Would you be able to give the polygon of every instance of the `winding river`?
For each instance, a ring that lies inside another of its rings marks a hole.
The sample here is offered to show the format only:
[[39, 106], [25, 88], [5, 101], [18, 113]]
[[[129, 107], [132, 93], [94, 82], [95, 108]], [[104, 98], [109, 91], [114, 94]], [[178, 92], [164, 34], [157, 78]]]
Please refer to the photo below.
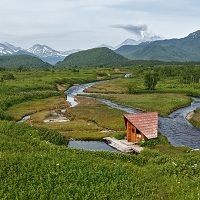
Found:
[[[163, 117], [159, 116], [159, 131], [168, 138], [169, 142], [174, 146], [185, 146], [196, 149], [200, 149], [200, 129], [195, 128], [195, 127], [188, 122], [185, 118], [188, 113], [200, 107], [200, 98], [193, 98], [193, 101], [190, 106], [183, 108], [177, 110], [170, 114], [169, 117]], [[84, 90], [85, 89], [90, 87], [96, 84], [100, 84], [106, 81], [98, 81], [100, 82], [95, 82], [86, 84], [78, 85], [70, 87], [65, 93], [67, 97], [67, 101], [71, 102], [71, 107], [75, 106], [78, 104], [74, 97], [80, 94], [88, 94], [83, 92]], [[108, 100], [96, 98], [96, 100], [97, 100], [113, 108], [119, 109], [124, 111], [128, 113], [137, 113], [141, 112], [141, 111], [131, 108], [124, 106], [118, 105]]]

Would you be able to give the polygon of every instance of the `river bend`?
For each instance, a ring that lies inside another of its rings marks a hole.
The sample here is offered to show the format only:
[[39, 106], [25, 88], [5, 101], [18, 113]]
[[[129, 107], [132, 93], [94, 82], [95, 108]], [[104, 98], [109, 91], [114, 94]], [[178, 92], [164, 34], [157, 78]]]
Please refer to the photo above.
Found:
[[[193, 101], [190, 106], [184, 107], [186, 108], [181, 108], [175, 111], [168, 116], [170, 117], [163, 117], [159, 116], [159, 132], [160, 132], [167, 137], [170, 143], [174, 146], [187, 146], [191, 148], [198, 149], [200, 149], [200, 129], [195, 128], [195, 127], [188, 122], [185, 118], [188, 113], [195, 110], [195, 109], [200, 108], [200, 98], [193, 98]], [[84, 90], [85, 89], [90, 87], [96, 84], [99, 84], [106, 81], [98, 81], [100, 82], [96, 82], [85, 84], [70, 87], [65, 93], [67, 97], [67, 101], [71, 102], [71, 107], [75, 106], [78, 104], [74, 98], [76, 96], [80, 94], [88, 94], [83, 92]], [[131, 108], [124, 106], [118, 105], [108, 100], [96, 98], [96, 100], [97, 100], [113, 108], [119, 109], [124, 111], [128, 113], [137, 113], [141, 112], [141, 111]]]

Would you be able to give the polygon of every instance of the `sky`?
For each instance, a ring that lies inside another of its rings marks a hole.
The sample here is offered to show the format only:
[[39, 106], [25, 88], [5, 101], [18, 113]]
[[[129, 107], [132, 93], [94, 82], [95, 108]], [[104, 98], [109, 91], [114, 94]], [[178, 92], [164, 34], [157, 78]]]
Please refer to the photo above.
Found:
[[200, 4], [200, 0], [111, 0], [0, 0], [0, 43], [7, 42], [20, 47], [27, 49], [36, 44], [43, 44], [60, 51], [65, 51], [73, 49], [87, 49], [96, 47], [102, 44], [116, 46], [128, 38], [138, 40], [145, 36], [150, 36], [157, 35], [165, 39], [186, 37], [190, 33], [200, 30], [200, 11], [199, 13]]

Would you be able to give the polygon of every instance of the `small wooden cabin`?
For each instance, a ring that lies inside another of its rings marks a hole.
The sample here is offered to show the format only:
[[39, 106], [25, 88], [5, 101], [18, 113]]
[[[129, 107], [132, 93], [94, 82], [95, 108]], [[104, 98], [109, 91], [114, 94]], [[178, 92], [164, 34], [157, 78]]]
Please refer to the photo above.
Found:
[[118, 68], [114, 68], [114, 69], [115, 72], [119, 72], [121, 70]]
[[138, 143], [141, 140], [145, 140], [150, 139], [157, 138], [158, 134], [158, 113], [156, 112], [152, 112], [148, 113], [130, 114], [126, 114], [125, 113], [124, 118], [126, 129], [126, 137], [128, 142]]

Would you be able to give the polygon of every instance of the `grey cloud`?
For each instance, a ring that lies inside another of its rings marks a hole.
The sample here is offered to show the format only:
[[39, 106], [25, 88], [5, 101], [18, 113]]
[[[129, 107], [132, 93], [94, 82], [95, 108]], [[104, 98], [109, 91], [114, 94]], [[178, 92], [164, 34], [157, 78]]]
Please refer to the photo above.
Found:
[[116, 9], [123, 10], [127, 10], [136, 12], [146, 12], [147, 14], [163, 16], [169, 15], [167, 16], [173, 15], [173, 17], [179, 15], [183, 16], [184, 15], [194, 15], [192, 16], [198, 15], [199, 17], [199, 11], [200, 1], [198, 0], [183, 1], [181, 0], [170, 0], [166, 1], [154, 0], [142, 0], [144, 1], [138, 0], [128, 0], [124, 2], [123, 3], [114, 5], [115, 10]]
[[[65, 50], [71, 48], [85, 48], [97, 46], [102, 43], [107, 43], [114, 46], [120, 42], [128, 38], [138, 38], [144, 35], [148, 37], [150, 28], [153, 32], [157, 32], [167, 38], [174, 37], [182, 37], [191, 32], [199, 29], [199, 22], [200, 14], [199, 10], [200, 4], [200, 0], [170, 0], [166, 1], [154, 0], [111, 0], [107, 1], [97, 0], [24, 0], [0, 0], [0, 11], [1, 15], [0, 22], [1, 26], [0, 35], [0, 42], [8, 42], [18, 46], [25, 47], [37, 43], [46, 44], [61, 50]], [[141, 21], [149, 25], [149, 29], [145, 24], [130, 24], [135, 21], [136, 22]], [[120, 24], [113, 26], [115, 31], [110, 27], [114, 24]]]
[[147, 31], [148, 27], [147, 25], [143, 24], [139, 24], [137, 25], [115, 25], [112, 27], [117, 28], [118, 28], [126, 30], [133, 33], [134, 34], [138, 36], [142, 36], [143, 38], [143, 32], [146, 31]]

